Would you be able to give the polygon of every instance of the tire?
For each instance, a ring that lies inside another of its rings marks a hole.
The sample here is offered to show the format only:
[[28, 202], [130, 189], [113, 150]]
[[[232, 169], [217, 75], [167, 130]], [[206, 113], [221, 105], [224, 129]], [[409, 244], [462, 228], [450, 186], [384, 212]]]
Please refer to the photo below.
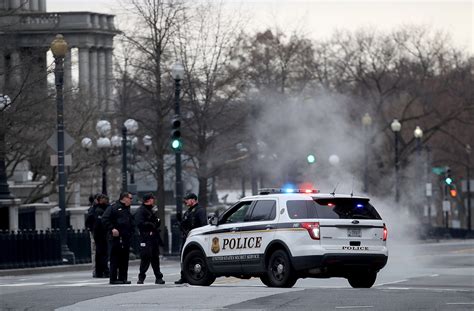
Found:
[[266, 274], [261, 276], [260, 275], [260, 279], [263, 284], [267, 286], [271, 286], [269, 284], [269, 280], [267, 275]]
[[375, 282], [377, 274], [376, 272], [368, 271], [370, 272], [362, 273], [358, 273], [350, 274], [347, 278], [350, 285], [354, 288], [371, 288]]
[[216, 279], [214, 275], [210, 272], [206, 260], [201, 251], [197, 250], [193, 250], [186, 255], [183, 262], [183, 273], [185, 278], [188, 283], [192, 285], [207, 286], [211, 285]]
[[277, 287], [290, 288], [296, 283], [297, 279], [294, 273], [289, 257], [285, 251], [281, 250], [277, 250], [271, 254], [269, 262], [267, 268], [267, 273], [265, 277], [261, 278], [263, 283], [270, 287]]

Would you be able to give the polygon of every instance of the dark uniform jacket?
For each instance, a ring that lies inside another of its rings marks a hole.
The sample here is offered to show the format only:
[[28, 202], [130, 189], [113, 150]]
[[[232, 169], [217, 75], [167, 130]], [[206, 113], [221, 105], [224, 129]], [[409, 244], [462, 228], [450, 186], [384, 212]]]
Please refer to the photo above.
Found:
[[86, 226], [93, 234], [94, 238], [99, 237], [105, 237], [107, 232], [106, 228], [103, 223], [102, 218], [104, 213], [108, 206], [108, 204], [95, 204], [89, 208], [86, 218]]
[[119, 232], [119, 237], [128, 241], [130, 240], [134, 232], [134, 220], [132, 215], [130, 211], [130, 207], [126, 207], [122, 202], [118, 201], [107, 208], [104, 213], [102, 217], [102, 221], [105, 226], [110, 239], [112, 236], [112, 229], [116, 228]]
[[[140, 234], [140, 241], [146, 241], [150, 239], [156, 239], [161, 246], [162, 243], [159, 233], [160, 233], [160, 221], [154, 211], [152, 205], [146, 205], [142, 204], [137, 210], [134, 216], [136, 225]], [[152, 233], [152, 235], [149, 234]]]
[[207, 217], [205, 209], [197, 204], [187, 210], [182, 217], [181, 224], [182, 235], [186, 237], [192, 229], [200, 227], [207, 225]]

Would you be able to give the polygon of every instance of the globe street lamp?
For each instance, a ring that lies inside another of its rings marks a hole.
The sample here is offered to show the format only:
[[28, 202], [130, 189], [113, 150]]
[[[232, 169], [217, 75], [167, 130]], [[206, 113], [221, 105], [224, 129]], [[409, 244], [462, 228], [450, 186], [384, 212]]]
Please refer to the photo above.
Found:
[[[108, 154], [107, 150], [111, 149], [112, 147], [116, 148], [120, 147], [121, 142], [119, 137], [115, 135], [110, 140], [109, 136], [111, 132], [111, 125], [109, 121], [103, 120], [99, 120], [96, 125], [96, 130], [99, 135], [99, 137], [96, 142], [97, 147], [100, 151], [101, 155], [101, 159], [100, 164], [102, 171], [102, 188], [101, 192], [104, 194], [107, 194], [107, 176], [108, 158]], [[93, 145], [92, 139], [85, 137], [81, 143], [82, 147], [87, 151], [91, 149]]]
[[396, 119], [394, 119], [391, 124], [391, 128], [394, 133], [395, 143], [394, 141], [395, 151], [395, 157], [394, 161], [395, 167], [395, 202], [398, 203], [399, 201], [399, 156], [398, 151], [399, 137], [399, 133], [401, 129], [401, 123]]
[[133, 119], [127, 119], [124, 123], [122, 127], [122, 142], [121, 140], [122, 146], [122, 192], [127, 191], [128, 191], [127, 178], [127, 142], [128, 140], [127, 135], [133, 135], [138, 129], [138, 123]]
[[369, 185], [368, 187], [368, 182], [369, 160], [369, 151], [368, 153], [369, 145], [369, 132], [372, 122], [372, 120], [371, 116], [367, 113], [366, 112], [362, 118], [362, 123], [364, 130], [364, 181], [363, 179], [364, 185], [363, 183], [364, 190], [363, 188], [364, 193], [368, 193]]
[[11, 98], [7, 95], [0, 94], [0, 155], [0, 200], [9, 200], [13, 199], [10, 192], [9, 187], [7, 180], [6, 167], [5, 161], [6, 157], [6, 142], [5, 137], [6, 127], [6, 123], [3, 112], [9, 108], [11, 104]]
[[66, 231], [66, 204], [65, 189], [67, 182], [65, 172], [65, 164], [64, 160], [65, 155], [64, 140], [64, 127], [63, 104], [63, 99], [64, 69], [63, 67], [64, 59], [68, 49], [68, 45], [61, 34], [58, 34], [52, 42], [50, 47], [54, 57], [55, 67], [54, 72], [55, 78], [56, 94], [57, 116], [57, 138], [58, 182], [58, 202], [60, 210], [60, 229], [61, 251], [63, 260], [70, 264], [75, 264], [75, 259], [74, 254], [68, 249]]
[[[413, 133], [416, 141], [417, 158], [416, 163], [417, 161], [417, 174], [416, 174], [420, 179], [422, 175], [423, 177], [423, 171], [421, 155], [422, 153], [422, 141], [423, 133], [422, 129], [418, 126], [417, 125]], [[417, 182], [419, 183], [415, 183], [419, 186], [417, 187], [420, 198], [423, 196], [422, 183], [423, 182]]]

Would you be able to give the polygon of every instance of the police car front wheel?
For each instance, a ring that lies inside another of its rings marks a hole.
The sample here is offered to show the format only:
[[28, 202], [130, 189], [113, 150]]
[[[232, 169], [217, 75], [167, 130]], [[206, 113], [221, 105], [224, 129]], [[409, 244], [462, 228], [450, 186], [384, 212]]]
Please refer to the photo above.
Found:
[[277, 250], [271, 254], [267, 268], [267, 274], [265, 278], [261, 279], [263, 283], [270, 287], [282, 287], [289, 288], [293, 286], [297, 281], [297, 277], [294, 276], [294, 272], [288, 255], [284, 250]]
[[186, 279], [188, 283], [192, 285], [209, 286], [215, 281], [215, 277], [209, 270], [206, 260], [201, 251], [197, 250], [193, 250], [186, 255], [183, 262], [183, 272]]

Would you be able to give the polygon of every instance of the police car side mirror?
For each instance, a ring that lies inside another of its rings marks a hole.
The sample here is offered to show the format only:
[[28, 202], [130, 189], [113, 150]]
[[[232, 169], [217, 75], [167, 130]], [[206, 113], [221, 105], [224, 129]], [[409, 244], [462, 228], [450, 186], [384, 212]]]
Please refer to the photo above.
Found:
[[210, 225], [212, 225], [217, 226], [219, 221], [218, 213], [214, 213], [216, 214], [211, 214], [209, 218], [209, 221], [208, 221]]

